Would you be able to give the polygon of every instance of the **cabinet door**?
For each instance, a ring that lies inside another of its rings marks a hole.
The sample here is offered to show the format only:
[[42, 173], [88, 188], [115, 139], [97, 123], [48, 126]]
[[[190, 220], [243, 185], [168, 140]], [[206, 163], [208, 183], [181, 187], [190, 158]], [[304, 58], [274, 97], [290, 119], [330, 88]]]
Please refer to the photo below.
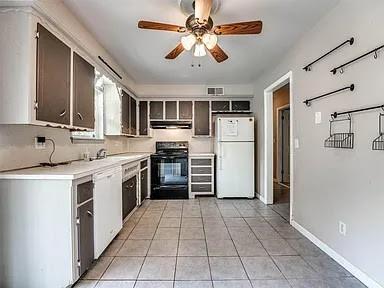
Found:
[[141, 198], [141, 202], [145, 200], [143, 199], [146, 199], [148, 195], [148, 169], [145, 169], [140, 172], [140, 180]]
[[122, 119], [121, 118], [122, 132], [124, 134], [129, 134], [129, 120], [130, 116], [129, 105], [129, 97], [130, 97], [127, 93], [123, 91], [122, 96], [121, 106], [122, 105], [121, 111], [122, 111], [121, 115]]
[[166, 119], [170, 119], [174, 120], [177, 119], [177, 101], [166, 101], [165, 104], [165, 109]]
[[73, 121], [73, 125], [75, 126], [87, 128], [94, 129], [95, 119], [94, 113], [95, 109], [94, 99], [95, 97], [95, 86], [94, 82], [95, 76], [95, 68], [84, 59], [75, 52], [73, 55]]
[[137, 110], [136, 100], [132, 97], [130, 95], [130, 123], [129, 121], [130, 133], [128, 134], [135, 135], [136, 135], [137, 129], [136, 110], [137, 112], [136, 108]]
[[123, 195], [122, 194], [123, 206], [123, 220], [127, 217], [132, 210], [136, 207], [137, 203], [137, 177], [135, 176], [128, 180], [123, 183], [122, 191]]
[[93, 201], [90, 201], [83, 205], [78, 208], [78, 217], [79, 221], [78, 230], [78, 247], [79, 251], [78, 252], [80, 264], [80, 276], [89, 269], [94, 259], [94, 231], [93, 208]]
[[140, 101], [139, 104], [139, 135], [146, 136], [148, 135], [148, 102], [146, 101]]
[[192, 101], [179, 101], [179, 119], [182, 120], [191, 120], [192, 118]]
[[61, 41], [46, 29], [42, 25], [38, 24], [37, 29], [39, 36], [37, 40], [37, 103], [36, 120], [69, 125], [70, 123], [70, 86], [71, 52], [70, 48]]
[[197, 136], [209, 136], [210, 134], [210, 116], [209, 101], [195, 101], [194, 104], [194, 135]]
[[150, 119], [153, 120], [163, 120], [163, 101], [151, 101], [150, 104]]
[[212, 101], [212, 111], [229, 111], [230, 109], [230, 101]]
[[250, 111], [250, 101], [232, 101], [232, 111]]

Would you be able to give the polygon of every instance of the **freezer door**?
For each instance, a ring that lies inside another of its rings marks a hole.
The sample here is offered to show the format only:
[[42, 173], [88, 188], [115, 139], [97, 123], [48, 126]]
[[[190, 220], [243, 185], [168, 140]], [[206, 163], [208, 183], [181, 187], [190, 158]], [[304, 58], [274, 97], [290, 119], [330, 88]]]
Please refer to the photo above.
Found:
[[254, 171], [254, 142], [219, 142], [217, 145], [217, 151], [218, 163], [216, 171], [217, 175], [217, 181], [216, 186], [218, 198], [227, 198], [231, 197], [248, 198], [254, 198], [254, 180], [255, 176]]
[[218, 134], [217, 137], [217, 141], [222, 142], [222, 141], [227, 142], [241, 142], [254, 141], [254, 117], [234, 118], [221, 118], [221, 117], [217, 119], [217, 128], [216, 130]]

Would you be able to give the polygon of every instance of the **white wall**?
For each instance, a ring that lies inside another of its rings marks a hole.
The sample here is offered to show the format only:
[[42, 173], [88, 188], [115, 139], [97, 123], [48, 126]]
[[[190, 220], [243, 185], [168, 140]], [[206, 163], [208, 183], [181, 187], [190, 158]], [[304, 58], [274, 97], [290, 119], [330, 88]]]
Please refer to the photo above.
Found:
[[[329, 117], [332, 112], [380, 104], [384, 104], [384, 51], [379, 52], [379, 59], [375, 60], [371, 56], [345, 68], [344, 74], [333, 75], [329, 72], [332, 68], [356, 57], [384, 43], [383, 22], [384, 1], [380, 0], [342, 0], [339, 5], [324, 17], [286, 56], [278, 66], [265, 73], [255, 84], [255, 110], [258, 126], [259, 145], [258, 154], [259, 160], [258, 188], [260, 193], [264, 195], [263, 187], [264, 127], [264, 89], [288, 72], [293, 71], [293, 116], [293, 133], [300, 143], [300, 148], [294, 151], [294, 195], [293, 219], [298, 223], [379, 284], [384, 286], [384, 208], [384, 182], [383, 171], [384, 151], [376, 152], [371, 150], [372, 140], [379, 135], [377, 124], [379, 111], [358, 114], [353, 116], [353, 129], [355, 133], [355, 150], [337, 150], [323, 148], [324, 141], [329, 135]], [[305, 65], [352, 36], [357, 40], [354, 45], [345, 47], [313, 66], [312, 73], [301, 70]], [[356, 85], [355, 92], [341, 93], [313, 103], [312, 108], [308, 108], [301, 102], [308, 98], [352, 84]], [[341, 236], [338, 232], [338, 221], [347, 223], [347, 236]], [[317, 126], [314, 121], [314, 115], [317, 111], [322, 112], [323, 122]]]

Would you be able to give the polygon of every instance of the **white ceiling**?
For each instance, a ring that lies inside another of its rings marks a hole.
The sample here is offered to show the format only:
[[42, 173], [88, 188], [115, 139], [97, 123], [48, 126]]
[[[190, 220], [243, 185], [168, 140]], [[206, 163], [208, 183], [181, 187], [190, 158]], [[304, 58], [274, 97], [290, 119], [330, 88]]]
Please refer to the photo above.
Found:
[[[230, 58], [221, 64], [217, 64], [210, 55], [202, 58], [194, 58], [190, 52], [184, 52], [175, 60], [167, 60], [163, 58], [178, 44], [181, 35], [173, 32], [142, 30], [137, 28], [137, 21], [146, 20], [184, 25], [186, 17], [181, 11], [177, 0], [64, 0], [65, 4], [74, 12], [99, 41], [111, 54], [128, 74], [139, 84], [240, 84], [251, 83], [268, 67], [275, 64], [300, 38], [302, 34], [315, 24], [323, 15], [337, 4], [339, 0], [224, 0], [217, 14], [212, 16], [214, 24], [220, 24], [252, 20], [262, 20], [264, 25], [262, 35], [238, 36], [222, 36], [218, 39], [220, 45]], [[191, 68], [192, 63], [198, 64], [198, 60], [203, 64], [201, 68]]]

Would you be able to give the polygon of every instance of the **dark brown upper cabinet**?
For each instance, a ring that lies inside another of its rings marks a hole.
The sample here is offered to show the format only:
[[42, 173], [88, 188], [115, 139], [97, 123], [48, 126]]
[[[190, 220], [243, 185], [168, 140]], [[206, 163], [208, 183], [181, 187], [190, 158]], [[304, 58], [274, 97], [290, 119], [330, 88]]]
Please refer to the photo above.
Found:
[[212, 111], [230, 111], [230, 101], [212, 101]]
[[79, 127], [94, 129], [95, 119], [94, 110], [95, 112], [95, 106], [94, 102], [95, 94], [95, 85], [94, 81], [95, 77], [95, 68], [84, 59], [76, 53], [73, 53], [73, 125]]
[[122, 132], [124, 134], [129, 134], [130, 132], [130, 128], [129, 124], [130, 120], [130, 101], [129, 99], [130, 97], [123, 89], [122, 93], [122, 97], [121, 106], [122, 104], [121, 110], [121, 114], [122, 120], [121, 118]]
[[134, 98], [130, 96], [129, 98], [130, 114], [129, 128], [130, 132], [129, 134], [132, 135], [136, 135], [137, 131], [137, 125], [136, 127], [137, 121], [136, 119], [137, 115], [136, 111], [137, 107], [137, 103], [135, 99]]
[[165, 115], [167, 120], [173, 120], [177, 119], [177, 101], [165, 101]]
[[195, 101], [194, 104], [194, 135], [197, 136], [210, 136], [210, 108], [209, 101]]
[[36, 120], [66, 125], [70, 125], [70, 101], [71, 49], [65, 44], [41, 25], [38, 23], [37, 28], [38, 33], [37, 42], [37, 92], [36, 99], [37, 103]]
[[150, 119], [153, 120], [163, 120], [163, 101], [151, 101], [150, 104]]
[[232, 111], [250, 111], [250, 101], [232, 101]]
[[192, 101], [179, 101], [179, 119], [182, 120], [190, 120], [193, 118], [192, 107]]
[[148, 101], [140, 101], [139, 104], [139, 135], [144, 136], [148, 136]]

